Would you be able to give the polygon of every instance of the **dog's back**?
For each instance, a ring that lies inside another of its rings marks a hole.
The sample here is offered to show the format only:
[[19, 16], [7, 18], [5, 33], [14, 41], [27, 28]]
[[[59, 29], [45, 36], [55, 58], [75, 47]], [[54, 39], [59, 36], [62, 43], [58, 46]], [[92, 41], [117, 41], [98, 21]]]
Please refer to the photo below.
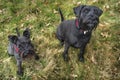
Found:
[[[78, 29], [74, 28], [75, 26], [75, 20], [74, 19], [70, 20], [64, 20], [64, 19], [61, 9], [59, 7], [60, 18], [61, 16], [61, 22], [58, 27], [56, 33], [57, 38], [61, 41], [59, 42], [64, 42], [65, 40], [69, 40], [69, 38], [72, 37], [67, 35], [73, 35], [73, 33]], [[72, 32], [72, 33], [71, 34], [71, 32]]]

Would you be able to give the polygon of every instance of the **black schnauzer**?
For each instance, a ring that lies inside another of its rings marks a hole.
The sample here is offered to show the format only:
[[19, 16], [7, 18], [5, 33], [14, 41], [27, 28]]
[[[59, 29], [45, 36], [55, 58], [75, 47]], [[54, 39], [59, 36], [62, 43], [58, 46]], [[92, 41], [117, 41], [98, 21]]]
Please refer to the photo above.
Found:
[[17, 62], [18, 69], [17, 74], [19, 75], [23, 75], [22, 66], [21, 67], [22, 63], [22, 59], [32, 54], [33, 56], [34, 54], [35, 59], [38, 60], [39, 58], [39, 57], [35, 52], [35, 50], [32, 43], [31, 44], [30, 36], [30, 32], [28, 28], [25, 28], [27, 29], [23, 32], [23, 36], [20, 36], [20, 33], [19, 33], [17, 28], [16, 27], [17, 35], [9, 35], [8, 37], [9, 41], [8, 50], [9, 55], [15, 56], [15, 58]]
[[65, 61], [68, 61], [69, 57], [68, 56], [68, 50], [70, 46], [77, 48], [80, 48], [79, 60], [82, 62], [84, 62], [84, 54], [85, 48], [91, 37], [92, 31], [93, 29], [97, 29], [96, 28], [99, 23], [99, 18], [103, 12], [102, 10], [95, 6], [92, 6], [83, 5], [75, 7], [73, 9], [76, 16], [76, 19], [74, 20], [64, 20], [63, 14], [62, 13], [59, 7], [59, 12], [61, 16], [61, 21], [62, 21], [60, 25], [58, 26], [57, 30], [56, 35], [58, 39], [61, 43], [62, 45], [65, 44], [64, 52], [63, 53], [63, 57]]

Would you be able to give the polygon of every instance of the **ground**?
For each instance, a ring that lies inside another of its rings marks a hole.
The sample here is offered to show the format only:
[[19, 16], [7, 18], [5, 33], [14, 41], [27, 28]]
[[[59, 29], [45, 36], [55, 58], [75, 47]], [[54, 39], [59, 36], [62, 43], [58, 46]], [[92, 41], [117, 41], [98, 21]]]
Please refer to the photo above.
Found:
[[[13, 0], [0, 0], [0, 80], [119, 80], [120, 78], [120, 9], [119, 4], [120, 6], [120, 1], [118, 0], [63, 0]], [[75, 17], [74, 13], [73, 12], [73, 7], [78, 6], [76, 5], [81, 5], [84, 4], [89, 5], [93, 5], [97, 6], [103, 10], [103, 14], [100, 18], [100, 22], [97, 28], [93, 33], [90, 42], [87, 46], [85, 53], [85, 63], [82, 63], [78, 61], [78, 57], [77, 56], [79, 52], [79, 50], [74, 48], [70, 48], [69, 53], [70, 58], [69, 62], [64, 62], [64, 61], [61, 55], [64, 49], [63, 48], [59, 43], [55, 36], [55, 32], [57, 27], [60, 22], [60, 16], [58, 12], [58, 10], [59, 6], [62, 10], [65, 19], [74, 19]], [[15, 29], [17, 27], [18, 27], [22, 35], [22, 31], [27, 27], [30, 28], [31, 32], [31, 39], [36, 49], [37, 54], [40, 56], [40, 60], [37, 61], [32, 58], [28, 59], [23, 62], [24, 74], [23, 76], [18, 76], [16, 73], [17, 68], [15, 58], [13, 57], [9, 57], [7, 51], [8, 40], [7, 36], [10, 34], [16, 34]]]

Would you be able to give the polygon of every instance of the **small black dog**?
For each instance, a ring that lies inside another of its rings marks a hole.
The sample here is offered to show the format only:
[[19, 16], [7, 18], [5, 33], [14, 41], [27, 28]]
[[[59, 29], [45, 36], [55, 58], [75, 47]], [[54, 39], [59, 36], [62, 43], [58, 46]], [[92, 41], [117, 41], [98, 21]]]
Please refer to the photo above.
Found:
[[73, 9], [76, 16], [76, 19], [74, 20], [64, 20], [63, 14], [62, 13], [59, 7], [59, 12], [61, 16], [61, 21], [62, 21], [60, 25], [58, 27], [56, 33], [56, 35], [58, 39], [61, 43], [62, 45], [65, 44], [65, 48], [63, 53], [63, 57], [65, 61], [68, 61], [69, 57], [68, 56], [68, 50], [70, 46], [77, 48], [78, 48], [82, 49], [80, 50], [79, 59], [82, 62], [84, 62], [84, 54], [85, 48], [91, 37], [92, 31], [94, 28], [95, 30], [99, 22], [99, 18], [103, 12], [102, 10], [97, 7], [93, 6], [82, 5], [80, 6], [74, 7]]
[[22, 59], [28, 56], [28, 55], [32, 55], [30, 54], [34, 55], [36, 60], [40, 59], [39, 58], [39, 57], [35, 52], [33, 45], [31, 42], [30, 37], [30, 32], [28, 28], [27, 27], [25, 31], [24, 31], [22, 36], [20, 36], [20, 33], [19, 33], [17, 28], [16, 27], [17, 35], [9, 35], [8, 37], [9, 41], [8, 50], [9, 55], [15, 56], [15, 58], [17, 62], [18, 69], [17, 74], [19, 75], [23, 75], [23, 72], [21, 64], [22, 66]]

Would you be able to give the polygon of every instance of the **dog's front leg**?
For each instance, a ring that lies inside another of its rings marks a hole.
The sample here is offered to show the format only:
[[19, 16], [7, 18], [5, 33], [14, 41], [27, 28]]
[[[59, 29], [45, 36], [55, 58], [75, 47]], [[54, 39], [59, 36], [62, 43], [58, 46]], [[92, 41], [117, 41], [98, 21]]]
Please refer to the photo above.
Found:
[[35, 60], [39, 60], [39, 56], [35, 53], [34, 54]]
[[35, 59], [35, 60], [39, 60], [39, 56], [34, 52], [36, 51], [34, 51], [32, 52]]
[[70, 47], [68, 43], [65, 43], [65, 45], [63, 55], [64, 60], [67, 61], [69, 60], [68, 52], [69, 48]]
[[17, 68], [18, 66], [17, 74], [21, 76], [23, 75], [22, 66], [22, 58], [18, 55], [20, 54], [15, 53], [15, 55], [14, 55], [17, 62]]
[[80, 53], [78, 57], [79, 57], [79, 61], [84, 62], [84, 55], [86, 44], [82, 45], [82, 47], [80, 49]]
[[23, 75], [22, 66], [22, 60], [21, 59], [17, 59], [17, 65], [18, 69], [17, 74], [22, 76]]

